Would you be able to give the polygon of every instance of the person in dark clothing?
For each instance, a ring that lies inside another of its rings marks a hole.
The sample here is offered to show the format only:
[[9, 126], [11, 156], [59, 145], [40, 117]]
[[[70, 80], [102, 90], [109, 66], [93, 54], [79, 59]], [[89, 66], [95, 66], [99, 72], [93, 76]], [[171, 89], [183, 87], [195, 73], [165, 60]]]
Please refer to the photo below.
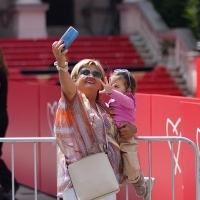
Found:
[[[8, 121], [7, 104], [8, 84], [8, 80], [9, 72], [5, 59], [2, 49], [0, 47], [0, 138], [1, 138], [5, 137], [7, 128], [8, 126]], [[12, 174], [10, 170], [8, 168], [5, 163], [2, 159], [2, 151], [3, 143], [0, 142], [0, 186], [3, 190], [6, 193], [11, 194], [12, 188]], [[19, 183], [14, 178], [15, 192], [19, 189]]]

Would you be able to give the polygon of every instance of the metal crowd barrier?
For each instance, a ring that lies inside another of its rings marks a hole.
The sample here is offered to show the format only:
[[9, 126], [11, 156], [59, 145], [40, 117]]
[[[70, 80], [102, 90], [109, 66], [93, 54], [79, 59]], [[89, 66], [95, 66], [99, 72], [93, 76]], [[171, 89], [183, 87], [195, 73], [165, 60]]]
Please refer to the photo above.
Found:
[[[166, 141], [171, 143], [171, 166], [172, 174], [171, 172], [172, 178], [172, 196], [171, 200], [175, 200], [175, 192], [174, 177], [175, 173], [174, 172], [174, 142], [181, 141], [187, 143], [193, 148], [195, 155], [195, 171], [196, 177], [195, 175], [196, 181], [196, 199], [194, 200], [199, 200], [199, 152], [197, 147], [195, 143], [189, 139], [184, 137], [172, 136], [151, 136], [147, 137], [138, 137], [137, 140], [140, 141], [147, 141], [148, 143], [148, 167], [149, 179], [151, 176], [151, 143], [154, 142]], [[151, 181], [149, 185], [151, 189]], [[151, 193], [150, 195], [150, 200], [151, 200]]]
[[56, 140], [56, 138], [54, 137], [10, 137], [8, 138], [0, 138], [0, 142], [7, 142], [11, 143], [11, 161], [12, 179], [12, 200], [15, 200], [14, 189], [14, 175], [15, 177], [14, 168], [14, 143], [19, 142], [17, 143], [29, 142], [33, 143], [33, 149], [34, 169], [34, 192], [35, 200], [37, 200], [37, 165], [37, 148], [36, 143], [43, 142], [55, 142]]
[[[169, 136], [171, 137], [165, 136], [156, 136], [158, 137], [153, 136], [149, 136], [149, 137], [144, 136], [135, 138], [139, 141], [144, 141], [148, 142], [148, 170], [149, 178], [151, 178], [151, 162], [152, 164], [151, 157], [151, 143], [154, 142], [166, 141], [171, 143], [171, 156], [172, 186], [172, 200], [175, 200], [175, 196], [174, 173], [174, 142], [181, 141], [187, 143], [193, 148], [195, 155], [195, 161], [196, 181], [196, 200], [199, 200], [199, 152], [197, 147], [195, 143], [189, 139], [184, 137], [179, 137], [173, 136], [175, 137]], [[55, 137], [23, 137], [13, 138], [9, 137], [11, 138], [0, 138], [0, 142], [10, 142], [11, 144], [11, 160], [12, 180], [12, 200], [14, 200], [14, 143], [19, 142], [32, 142], [34, 146], [34, 150], [33, 148], [34, 154], [34, 190], [35, 200], [37, 200], [37, 165], [36, 161], [37, 159], [36, 154], [37, 150], [36, 143], [43, 142], [55, 142]], [[149, 182], [149, 186], [151, 189], [151, 182]], [[128, 194], [128, 191], [126, 191], [126, 194]], [[150, 200], [151, 200], [151, 193], [150, 195]]]

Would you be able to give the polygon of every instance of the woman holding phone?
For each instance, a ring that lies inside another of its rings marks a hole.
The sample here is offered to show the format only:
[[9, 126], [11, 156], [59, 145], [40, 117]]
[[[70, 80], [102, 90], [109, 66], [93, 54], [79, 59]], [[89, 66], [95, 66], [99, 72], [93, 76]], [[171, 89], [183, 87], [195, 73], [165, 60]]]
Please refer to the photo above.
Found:
[[[54, 130], [60, 150], [58, 154], [58, 180], [57, 184], [59, 197], [65, 200], [76, 200], [76, 196], [67, 170], [67, 165], [77, 161], [86, 156], [103, 151], [104, 145], [106, 144], [104, 126], [105, 125], [109, 143], [108, 156], [119, 184], [123, 184], [127, 178], [123, 174], [121, 154], [117, 140], [118, 131], [121, 137], [127, 140], [133, 137], [137, 131], [137, 127], [126, 122], [118, 129], [109, 113], [108, 107], [100, 99], [99, 91], [103, 89], [102, 86], [101, 80], [104, 81], [104, 69], [98, 61], [93, 59], [83, 59], [75, 65], [70, 75], [68, 71], [68, 66], [66, 62], [66, 54], [69, 50], [62, 51], [64, 44], [60, 41], [55, 41], [52, 45], [52, 50], [56, 60], [55, 65], [58, 70], [61, 87], [61, 96], [58, 107], [54, 126]], [[116, 200], [116, 194], [104, 198], [101, 200]]]

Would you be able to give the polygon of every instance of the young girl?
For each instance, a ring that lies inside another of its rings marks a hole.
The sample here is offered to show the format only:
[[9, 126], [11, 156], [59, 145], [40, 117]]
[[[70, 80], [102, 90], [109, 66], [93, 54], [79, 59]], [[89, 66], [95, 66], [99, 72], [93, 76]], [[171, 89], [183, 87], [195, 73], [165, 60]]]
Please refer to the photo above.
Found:
[[[106, 78], [106, 83], [101, 82], [105, 89], [100, 93], [105, 93], [111, 97], [108, 103], [111, 114], [118, 128], [122, 128], [121, 125], [124, 122], [128, 122], [134, 124], [135, 120], [136, 104], [136, 100], [134, 95], [136, 90], [136, 79], [132, 76], [128, 70], [124, 69], [118, 69], [113, 71], [115, 72], [110, 76], [109, 81]], [[123, 162], [123, 167], [124, 173], [127, 177], [129, 182], [133, 184], [135, 189], [137, 197], [144, 197], [144, 200], [149, 199], [149, 195], [148, 184], [149, 179], [146, 177], [146, 181], [143, 175], [140, 171], [140, 166], [138, 156], [138, 144], [134, 137], [130, 140], [126, 141], [119, 136], [119, 141], [120, 149], [122, 154]]]

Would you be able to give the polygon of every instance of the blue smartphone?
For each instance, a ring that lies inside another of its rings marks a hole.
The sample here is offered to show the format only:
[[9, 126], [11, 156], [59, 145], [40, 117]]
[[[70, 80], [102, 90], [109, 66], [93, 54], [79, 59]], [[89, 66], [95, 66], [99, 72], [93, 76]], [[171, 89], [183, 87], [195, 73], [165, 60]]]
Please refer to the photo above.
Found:
[[71, 26], [70, 26], [60, 39], [61, 40], [63, 41], [65, 45], [61, 51], [62, 52], [66, 50], [71, 44], [78, 35], [78, 31], [74, 28]]

